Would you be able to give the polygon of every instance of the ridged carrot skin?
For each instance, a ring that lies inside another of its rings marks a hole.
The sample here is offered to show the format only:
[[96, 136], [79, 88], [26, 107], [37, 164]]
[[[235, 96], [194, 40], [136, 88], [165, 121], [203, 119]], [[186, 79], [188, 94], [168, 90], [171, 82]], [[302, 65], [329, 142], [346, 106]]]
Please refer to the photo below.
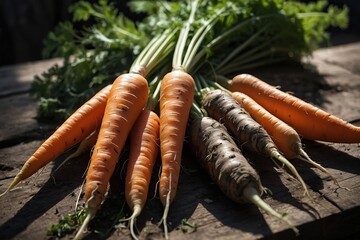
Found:
[[53, 172], [54, 173], [60, 169], [65, 164], [70, 160], [74, 158], [76, 158], [83, 154], [87, 152], [91, 152], [92, 148], [95, 146], [96, 142], [98, 136], [99, 128], [94, 131], [91, 134], [81, 141], [75, 152], [74, 152], [65, 159]]
[[110, 93], [111, 85], [109, 85], [98, 92], [98, 93], [85, 103], [68, 118], [34, 153], [25, 163], [20, 171], [16, 176], [4, 194], [13, 188], [21, 181], [31, 176], [51, 161], [58, 157], [68, 149], [80, 142], [93, 132], [101, 123], [105, 108], [109, 93]]
[[133, 127], [130, 134], [129, 158], [126, 175], [125, 188], [125, 196], [128, 206], [132, 209], [133, 213], [130, 219], [130, 229], [134, 238], [136, 238], [133, 228], [135, 218], [140, 214], [146, 202], [153, 168], [156, 161], [159, 147], [159, 129], [160, 121], [157, 114], [150, 110], [146, 109], [140, 115]]
[[149, 110], [144, 110], [136, 122], [130, 135], [130, 148], [129, 157], [126, 175], [125, 195], [127, 203], [132, 210], [136, 206], [143, 208], [146, 200], [153, 167], [158, 153], [159, 143], [159, 128], [160, 120], [156, 113]]
[[193, 78], [185, 72], [180, 70], [174, 70], [164, 76], [160, 91], [160, 144], [162, 163], [162, 170], [160, 178], [159, 192], [161, 201], [164, 206], [166, 205], [166, 198], [170, 190], [170, 202], [172, 202], [176, 194], [178, 183], [183, 144], [188, 119], [194, 96], [194, 90], [195, 84]]
[[360, 127], [355, 126], [312, 105], [294, 96], [280, 90], [249, 74], [242, 74], [233, 78], [230, 84], [230, 90], [234, 92], [237, 91], [242, 92], [249, 96], [271, 113], [294, 128], [298, 133], [300, 135], [309, 140], [318, 140], [330, 142], [347, 143], [356, 143], [360, 142]]
[[137, 118], [140, 114], [146, 104], [148, 97], [148, 84], [146, 79], [140, 75], [129, 73], [120, 75], [114, 82], [110, 92], [98, 137], [93, 153], [86, 178], [85, 195], [86, 207], [91, 211], [96, 211], [101, 203], [107, 191], [109, 180], [113, 173], [120, 154], [130, 131]]

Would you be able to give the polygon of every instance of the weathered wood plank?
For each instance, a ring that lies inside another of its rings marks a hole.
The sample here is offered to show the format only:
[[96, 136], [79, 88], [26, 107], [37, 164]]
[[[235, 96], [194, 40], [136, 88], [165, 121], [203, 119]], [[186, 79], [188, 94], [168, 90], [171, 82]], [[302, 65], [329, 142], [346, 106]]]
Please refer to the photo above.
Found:
[[48, 60], [45, 60], [34, 62], [25, 63], [16, 65], [4, 66], [0, 67], [0, 97], [8, 96], [13, 94], [26, 92], [28, 91], [33, 80], [35, 75], [39, 75], [49, 68], [55, 64], [60, 64], [63, 62], [59, 59], [52, 59]]
[[[303, 141], [305, 149], [312, 159], [322, 164], [336, 177], [341, 185], [352, 190], [340, 189], [329, 179], [327, 175], [299, 160], [292, 161], [309, 187], [313, 201], [303, 196], [300, 184], [295, 180], [275, 171], [271, 161], [253, 154], [245, 153], [259, 173], [265, 186], [272, 190], [273, 196], [265, 196], [265, 201], [279, 211], [288, 213], [289, 220], [300, 229], [301, 234], [298, 239], [323, 238], [331, 239], [344, 238], [359, 233], [360, 203], [360, 144], [339, 144]], [[169, 218], [171, 239], [295, 239], [294, 233], [285, 224], [250, 205], [239, 205], [228, 200], [199, 167], [186, 147], [177, 197], [171, 207]], [[0, 239], [47, 239], [46, 230], [50, 225], [57, 222], [61, 216], [73, 211], [76, 198], [89, 157], [86, 155], [73, 161], [54, 173], [54, 169], [61, 163], [66, 155], [47, 166], [40, 174], [30, 178], [9, 194], [0, 199]], [[360, 126], [360, 110], [358, 102], [360, 91], [360, 76], [355, 65], [350, 64], [360, 60], [360, 49], [360, 43], [320, 50], [309, 61], [315, 68], [306, 68], [292, 64], [263, 68], [251, 72], [274, 85], [281, 85], [282, 89], [293, 92], [297, 96], [315, 104], [334, 114]], [[15, 138], [30, 131], [37, 131], [41, 125], [34, 120], [36, 103], [28, 94], [8, 94], [0, 99], [0, 108], [5, 109], [4, 116], [0, 121], [0, 142]], [[44, 137], [31, 138], [25, 143], [0, 148], [0, 192], [4, 191], [25, 160], [41, 143]], [[163, 239], [162, 227], [156, 225], [160, 219], [163, 208], [156, 195], [157, 174], [154, 174], [149, 200], [144, 211], [137, 221], [137, 226], [142, 239]], [[111, 194], [100, 212], [100, 218], [95, 223], [111, 230], [113, 222], [108, 219], [120, 212], [124, 202], [123, 192], [124, 179], [117, 175], [112, 182]], [[131, 239], [127, 228], [120, 225], [108, 233], [108, 239]], [[184, 220], [196, 224], [196, 228], [185, 224]], [[89, 238], [99, 238], [100, 234], [92, 233]], [[130, 212], [126, 206], [123, 211], [127, 216]], [[23, 79], [32, 79], [32, 76], [24, 75]], [[51, 177], [51, 174], [55, 176], [56, 184]], [[15, 84], [23, 84], [19, 81], [10, 84]]]
[[21, 137], [27, 132], [36, 130], [39, 126], [35, 118], [36, 116], [36, 101], [27, 94], [21, 94], [4, 98], [0, 98], [0, 108], [7, 110], [2, 112], [2, 116], [0, 119], [0, 126], [2, 126], [0, 129], [0, 142], [7, 140], [13, 139], [17, 137]]
[[[347, 44], [334, 47], [321, 49], [317, 51], [313, 54], [314, 59], [319, 59], [323, 61], [327, 64], [336, 65], [356, 75], [360, 76], [360, 66], [358, 62], [353, 60], [359, 58], [360, 52], [360, 42], [356, 42], [354, 43]], [[331, 70], [331, 68], [327, 68], [327, 70]]]

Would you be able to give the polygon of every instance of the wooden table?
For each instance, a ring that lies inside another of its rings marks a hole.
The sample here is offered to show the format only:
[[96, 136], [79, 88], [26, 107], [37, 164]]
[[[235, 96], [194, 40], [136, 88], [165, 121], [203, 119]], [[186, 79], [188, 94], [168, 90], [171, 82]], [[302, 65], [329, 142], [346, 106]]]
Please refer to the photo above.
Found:
[[[360, 235], [360, 144], [339, 144], [308, 141], [303, 140], [304, 146], [310, 157], [324, 166], [336, 177], [341, 185], [352, 190], [339, 189], [324, 173], [299, 160], [292, 161], [310, 188], [312, 200], [302, 196], [302, 190], [299, 183], [283, 174], [276, 172], [271, 161], [253, 154], [246, 155], [258, 171], [265, 186], [272, 190], [273, 196], [265, 196], [265, 201], [278, 211], [288, 213], [288, 219], [300, 229], [300, 236], [296, 237], [287, 226], [251, 205], [237, 205], [226, 198], [199, 167], [186, 147], [183, 161], [183, 165], [177, 197], [170, 210], [169, 221], [171, 239], [337, 239], [352, 239]], [[283, 64], [259, 69], [250, 72], [274, 85], [279, 85], [284, 89], [356, 125], [360, 125], [360, 42], [335, 47], [320, 49], [302, 66], [295, 64]], [[72, 212], [83, 180], [82, 175], [86, 168], [88, 155], [75, 159], [54, 173], [54, 169], [74, 150], [70, 150], [34, 176], [21, 183], [12, 191], [0, 199], [0, 239], [48, 239], [46, 232], [51, 225], [57, 223], [62, 216]], [[1, 111], [0, 126], [0, 192], [4, 191], [24, 162], [53, 130], [54, 124], [39, 123], [36, 119], [36, 101], [28, 93], [33, 76], [42, 72], [59, 60], [49, 60], [4, 67], [0, 67], [0, 107]], [[89, 239], [107, 238], [112, 239], [130, 239], [129, 231], [124, 224], [116, 224], [116, 218], [121, 213], [128, 215], [130, 210], [124, 204], [122, 166], [118, 166], [116, 178], [112, 179], [111, 193], [96, 218], [90, 226], [96, 230], [89, 235]], [[162, 206], [155, 193], [157, 172], [155, 172], [149, 200], [143, 213], [137, 221], [137, 228], [140, 232], [140, 238], [163, 239], [162, 228], [156, 225], [162, 214]], [[84, 203], [81, 197], [80, 205]]]

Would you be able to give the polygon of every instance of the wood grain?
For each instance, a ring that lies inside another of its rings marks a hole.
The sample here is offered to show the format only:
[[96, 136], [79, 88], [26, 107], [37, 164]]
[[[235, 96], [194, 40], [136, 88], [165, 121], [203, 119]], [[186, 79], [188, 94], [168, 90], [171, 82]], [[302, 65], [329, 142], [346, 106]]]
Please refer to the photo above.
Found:
[[[251, 205], [239, 205], [227, 199], [200, 168], [186, 145], [177, 196], [171, 208], [169, 218], [171, 239], [306, 239], [312, 238], [331, 239], [351, 239], [360, 234], [360, 144], [340, 144], [304, 141], [305, 149], [312, 159], [322, 164], [336, 177], [342, 186], [350, 188], [351, 191], [339, 188], [322, 172], [299, 160], [292, 161], [309, 187], [313, 199], [303, 198], [300, 184], [293, 179], [276, 171], [271, 161], [250, 153], [244, 153], [258, 171], [264, 185], [272, 190], [273, 196], [264, 196], [266, 202], [277, 210], [288, 214], [288, 218], [300, 229], [300, 236], [296, 238], [293, 232], [282, 223]], [[321, 49], [315, 52], [313, 58], [305, 60], [307, 65], [283, 64], [254, 70], [250, 72], [274, 85], [281, 85], [282, 89], [293, 93], [297, 96], [355, 124], [360, 126], [360, 75], [359, 66], [360, 58], [360, 42], [332, 48]], [[61, 217], [73, 211], [89, 156], [85, 155], [72, 161], [55, 173], [52, 171], [73, 149], [38, 173], [22, 183], [15, 189], [0, 199], [0, 239], [49, 239], [46, 233], [48, 227], [58, 222]], [[2, 115], [0, 119], [0, 192], [4, 191], [23, 163], [51, 132], [55, 127], [38, 123], [35, 119], [36, 111], [36, 101], [27, 93], [34, 75], [40, 73], [60, 60], [56, 59], [0, 68], [0, 107]], [[104, 235], [94, 232], [90, 233], [89, 238], [131, 239], [127, 227], [120, 224], [117, 228], [112, 228], [114, 216], [119, 213], [124, 205], [123, 191], [124, 181], [119, 173], [118, 179], [113, 179], [112, 192], [101, 210], [101, 216], [93, 221], [92, 229], [101, 228], [110, 230]], [[137, 228], [140, 232], [140, 239], [163, 239], [162, 228], [156, 225], [161, 217], [163, 208], [155, 192], [157, 174], [155, 173], [147, 204], [144, 211], [137, 221]], [[130, 210], [125, 206], [122, 213], [129, 216]], [[71, 239], [71, 235], [64, 238]]]

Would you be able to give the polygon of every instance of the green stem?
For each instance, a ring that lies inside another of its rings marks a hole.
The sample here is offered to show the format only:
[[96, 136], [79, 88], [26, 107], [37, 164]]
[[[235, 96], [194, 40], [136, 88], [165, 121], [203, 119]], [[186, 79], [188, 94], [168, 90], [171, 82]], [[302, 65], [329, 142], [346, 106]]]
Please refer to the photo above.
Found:
[[166, 64], [161, 70], [154, 78], [150, 83], [150, 92], [146, 108], [149, 110], [153, 111], [156, 107], [159, 101], [160, 95], [161, 81], [164, 76], [169, 70], [168, 66]]
[[135, 40], [138, 40], [142, 39], [140, 37], [129, 32], [123, 29], [118, 27], [119, 26], [114, 26], [115, 30], [126, 36], [131, 38]]
[[[239, 32], [242, 28], [246, 27], [248, 24], [252, 24], [254, 20], [255, 21], [263, 20], [267, 18], [275, 17], [279, 17], [281, 15], [277, 14], [266, 14], [268, 15], [259, 16], [250, 18], [236, 25], [230, 29], [220, 35], [214, 39], [204, 47], [202, 49], [199, 53], [195, 56], [193, 61], [196, 63], [200, 61], [209, 51], [209, 50], [213, 51], [217, 49], [223, 45], [224, 44], [228, 44], [228, 40], [230, 40], [232, 36]], [[189, 68], [193, 68], [192, 64]]]
[[235, 66], [240, 66], [246, 64], [250, 62], [255, 62], [260, 59], [264, 57], [266, 57], [275, 53], [277, 51], [274, 49], [269, 49], [264, 51], [263, 51], [256, 53], [258, 54], [253, 54], [253, 55], [240, 61], [236, 60], [229, 64], [225, 67], [222, 69], [233, 68]]
[[308, 12], [306, 13], [298, 13], [295, 15], [299, 18], [315, 17], [327, 17], [328, 15], [328, 13], [320, 12]]
[[223, 66], [229, 62], [238, 54], [248, 46], [255, 41], [257, 37], [258, 37], [267, 29], [270, 24], [266, 24], [264, 27], [255, 34], [253, 35], [246, 41], [242, 44], [240, 45], [225, 58], [217, 67], [217, 69], [219, 69], [223, 67]]
[[134, 72], [141, 64], [141, 62], [144, 57], [151, 47], [159, 38], [159, 36], [155, 36], [145, 47], [140, 53], [134, 61], [131, 67], [129, 72]]
[[222, 75], [217, 74], [214, 79], [217, 84], [218, 84], [224, 88], [229, 90], [230, 89], [231, 81], [232, 80], [230, 80], [226, 77]]
[[161, 79], [159, 76], [159, 79], [157, 83], [156, 87], [152, 94], [149, 94], [148, 100], [147, 104], [146, 109], [153, 111], [156, 107], [159, 101], [160, 93], [161, 83]]
[[221, 71], [222, 76], [223, 75], [226, 75], [237, 72], [238, 73], [246, 69], [253, 69], [258, 67], [283, 61], [287, 59], [289, 59], [285, 57], [280, 57], [271, 59], [266, 59], [259, 61], [257, 61], [253, 63], [245, 65], [239, 66], [234, 65], [233, 68], [230, 68], [225, 71]]
[[205, 116], [205, 114], [198, 105], [194, 102], [193, 103], [190, 111], [190, 115], [189, 118], [190, 122], [194, 120], [194, 119], [201, 118]]
[[162, 43], [164, 42], [166, 38], [165, 34], [163, 35], [161, 35], [157, 41], [151, 46], [144, 56], [140, 61], [139, 65], [142, 66], [144, 66], [146, 70], [151, 64], [151, 59], [156, 59], [158, 56], [155, 55], [158, 54], [164, 49], [159, 47], [162, 46], [164, 47]]
[[137, 73], [145, 77], [157, 66], [163, 61], [164, 61], [173, 49], [173, 43], [172, 45], [173, 38], [178, 29], [175, 29], [171, 31], [166, 31], [160, 35], [153, 38], [148, 45], [147, 45], [136, 59], [130, 69], [130, 72]]
[[146, 69], [148, 69], [148, 71], [151, 71], [153, 69], [167, 58], [173, 50], [174, 49], [174, 45], [173, 38], [178, 29], [175, 29], [168, 35], [160, 45], [161, 46], [155, 46], [159, 48], [152, 54], [154, 55], [150, 55], [149, 54], [150, 58], [148, 61]]
[[197, 80], [198, 76], [196, 76], [195, 79], [195, 91], [196, 93], [200, 93], [202, 88], [200, 81]]
[[213, 88], [222, 90], [223, 91], [229, 94], [231, 94], [231, 91], [228, 89], [224, 87], [217, 82], [212, 81], [208, 81], [209, 85], [211, 85]]
[[197, 8], [198, 0], [197, 0], [192, 1], [192, 2], [190, 15], [188, 20], [185, 24], [183, 28], [181, 29], [180, 34], [175, 50], [173, 61], [173, 69], [182, 69], [183, 71], [183, 66], [182, 61], [187, 40], [191, 25], [194, 20], [195, 15]]
[[200, 76], [199, 77], [200, 83], [202, 87], [202, 90], [208, 92], [206, 91], [210, 91], [211, 89], [211, 88], [208, 83], [205, 79], [204, 77]]
[[275, 35], [277, 36], [272, 37], [272, 38], [265, 41], [260, 44], [257, 44], [257, 46], [252, 48], [249, 50], [238, 56], [234, 61], [240, 61], [244, 59], [245, 58], [249, 58], [247, 57], [252, 56], [257, 52], [261, 52], [264, 50], [262, 49], [267, 49], [269, 45], [273, 42], [278, 38], [279, 38], [280, 34]]
[[187, 71], [191, 71], [193, 66], [198, 63], [194, 61], [195, 55], [197, 52], [206, 35], [212, 28], [215, 24], [219, 18], [222, 12], [223, 11], [219, 11], [217, 14], [212, 17], [209, 21], [205, 22], [201, 28], [196, 32], [190, 43], [188, 47], [188, 50], [184, 58], [183, 66]]

